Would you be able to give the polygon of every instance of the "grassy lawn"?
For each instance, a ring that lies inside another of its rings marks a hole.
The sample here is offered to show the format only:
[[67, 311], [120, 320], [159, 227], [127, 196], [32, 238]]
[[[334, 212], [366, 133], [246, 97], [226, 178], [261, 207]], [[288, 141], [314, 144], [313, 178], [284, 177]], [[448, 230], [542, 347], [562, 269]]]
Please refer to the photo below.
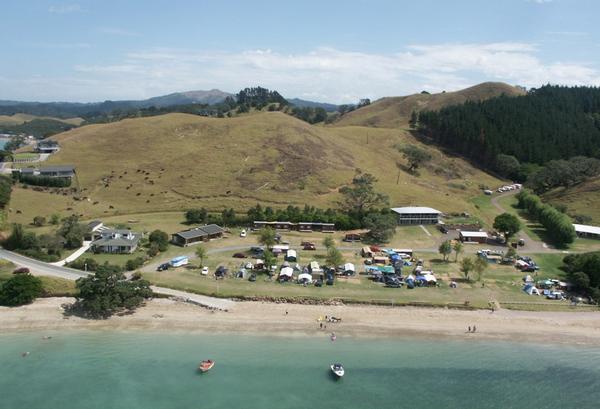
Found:
[[15, 161], [18, 160], [33, 159], [37, 159], [39, 158], [39, 154], [35, 153], [15, 153], [17, 154], [13, 154], [13, 158]]
[[498, 215], [498, 211], [491, 202], [492, 196], [481, 194], [470, 199], [471, 203], [473, 204], [476, 209], [475, 215], [479, 220], [483, 222], [485, 226], [492, 227], [494, 218]]
[[[155, 284], [187, 291], [223, 297], [268, 297], [338, 299], [350, 302], [370, 302], [388, 304], [458, 305], [468, 301], [473, 307], [486, 308], [490, 300], [497, 300], [502, 306], [505, 302], [513, 308], [541, 310], [546, 309], [559, 310], [565, 307], [558, 302], [548, 301], [540, 297], [527, 296], [521, 289], [523, 273], [511, 266], [490, 264], [481, 282], [476, 281], [466, 282], [459, 270], [459, 263], [440, 261], [438, 254], [424, 253], [418, 255], [424, 259], [426, 268], [433, 270], [440, 283], [439, 287], [408, 289], [391, 289], [370, 281], [364, 274], [363, 260], [354, 250], [343, 251], [345, 261], [355, 262], [359, 275], [352, 278], [338, 278], [334, 286], [319, 288], [312, 286], [305, 287], [291, 283], [282, 284], [268, 280], [267, 275], [260, 275], [255, 283], [232, 277], [241, 264], [253, 259], [233, 259], [230, 253], [211, 254], [205, 261], [211, 272], [208, 276], [202, 276], [197, 268], [198, 262], [193, 262], [191, 266], [160, 272], [144, 272], [144, 277]], [[562, 254], [544, 254], [532, 256], [541, 265], [540, 278], [562, 278], [564, 273], [558, 268], [562, 262]], [[324, 264], [325, 253], [322, 249], [315, 251], [298, 251], [299, 264], [304, 265], [314, 259]], [[214, 280], [212, 273], [218, 265], [228, 266], [231, 275], [224, 280]], [[450, 281], [458, 281], [458, 289], [453, 289], [449, 287]], [[411, 273], [412, 267], [405, 267], [405, 274]], [[283, 258], [279, 257], [278, 263], [282, 264]]]
[[[50, 297], [59, 296], [74, 296], [77, 292], [74, 281], [64, 279], [56, 277], [40, 276], [44, 292], [44, 296]], [[9, 280], [13, 275], [12, 273], [16, 267], [11, 263], [0, 259], [0, 285], [5, 281]]]

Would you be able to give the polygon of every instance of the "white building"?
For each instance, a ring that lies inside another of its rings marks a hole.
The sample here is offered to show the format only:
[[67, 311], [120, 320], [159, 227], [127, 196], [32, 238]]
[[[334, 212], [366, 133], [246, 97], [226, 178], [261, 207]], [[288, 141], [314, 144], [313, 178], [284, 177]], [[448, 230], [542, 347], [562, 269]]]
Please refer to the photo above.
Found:
[[399, 207], [390, 209], [398, 215], [398, 225], [410, 225], [433, 224], [439, 224], [439, 218], [442, 212], [429, 207]]
[[587, 225], [573, 224], [573, 226], [578, 237], [587, 238], [600, 239], [600, 227], [593, 226]]

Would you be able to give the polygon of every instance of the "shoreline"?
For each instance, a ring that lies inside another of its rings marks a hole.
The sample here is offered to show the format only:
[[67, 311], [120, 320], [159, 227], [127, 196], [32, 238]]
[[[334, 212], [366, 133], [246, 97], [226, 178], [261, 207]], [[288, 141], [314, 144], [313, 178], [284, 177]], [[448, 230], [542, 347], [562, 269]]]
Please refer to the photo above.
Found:
[[[467, 311], [441, 308], [368, 306], [364, 305], [315, 305], [283, 304], [251, 301], [239, 302], [228, 312], [210, 310], [186, 303], [168, 299], [152, 299], [134, 313], [102, 320], [92, 320], [63, 315], [61, 305], [73, 302], [73, 297], [41, 298], [30, 305], [12, 308], [0, 307], [0, 326], [3, 334], [68, 330], [135, 331], [190, 333], [256, 335], [279, 337], [328, 337], [332, 331], [339, 337], [400, 339], [407, 338], [518, 342], [545, 344], [586, 345], [600, 345], [600, 312], [537, 312], [506, 310], [492, 312], [484, 310]], [[320, 329], [318, 318], [326, 316], [342, 317], [339, 323], [322, 322], [326, 328]], [[467, 333], [467, 326], [477, 326], [477, 333]]]

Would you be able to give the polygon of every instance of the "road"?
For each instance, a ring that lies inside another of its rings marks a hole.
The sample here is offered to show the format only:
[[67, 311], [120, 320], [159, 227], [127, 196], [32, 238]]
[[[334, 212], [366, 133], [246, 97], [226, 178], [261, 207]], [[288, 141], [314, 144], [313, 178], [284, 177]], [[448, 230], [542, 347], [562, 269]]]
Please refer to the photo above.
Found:
[[[555, 253], [560, 251], [553, 248], [549, 245], [541, 241], [534, 239], [523, 229], [519, 232], [519, 236], [525, 240], [526, 244], [524, 249], [519, 252], [524, 253]], [[504, 197], [516, 195], [519, 191], [515, 190], [493, 196], [491, 200], [492, 205], [501, 213], [507, 212], [498, 202], [498, 200]], [[523, 224], [527, 221], [522, 220]]]
[[[70, 280], [74, 280], [89, 275], [90, 273], [62, 266], [59, 266], [32, 259], [0, 248], [0, 258], [10, 261], [16, 265], [30, 269], [31, 273], [35, 275], [42, 275], [58, 277]], [[214, 309], [222, 310], [226, 311], [234, 307], [235, 303], [230, 300], [211, 297], [160, 287], [152, 286], [153, 293], [179, 298], [187, 302]]]

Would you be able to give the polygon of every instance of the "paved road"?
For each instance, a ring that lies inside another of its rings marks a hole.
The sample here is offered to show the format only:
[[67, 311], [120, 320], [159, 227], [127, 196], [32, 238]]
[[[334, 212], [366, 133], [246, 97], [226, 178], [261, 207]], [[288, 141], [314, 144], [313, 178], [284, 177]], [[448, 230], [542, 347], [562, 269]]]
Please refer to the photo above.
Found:
[[[19, 266], [29, 268], [33, 275], [44, 275], [58, 277], [73, 280], [89, 275], [90, 273], [62, 266], [59, 266], [32, 259], [0, 248], [0, 258], [7, 260]], [[216, 298], [161, 287], [151, 286], [152, 290], [157, 294], [166, 295], [176, 297], [191, 303], [215, 309], [224, 310], [230, 310], [235, 304], [232, 300]]]

